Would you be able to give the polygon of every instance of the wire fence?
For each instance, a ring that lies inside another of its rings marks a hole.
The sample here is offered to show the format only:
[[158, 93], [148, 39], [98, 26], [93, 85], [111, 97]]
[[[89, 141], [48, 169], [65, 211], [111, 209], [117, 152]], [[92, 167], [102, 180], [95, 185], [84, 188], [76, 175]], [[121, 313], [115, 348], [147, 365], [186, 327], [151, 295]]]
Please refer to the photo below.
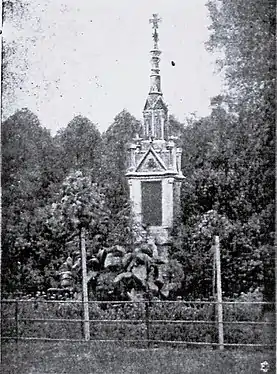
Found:
[[[89, 319], [85, 320], [83, 316], [83, 302], [74, 300], [57, 301], [51, 300], [30, 300], [6, 299], [1, 301], [1, 340], [9, 340], [64, 341], [85, 341], [84, 330], [84, 324], [89, 325], [89, 340], [100, 342], [123, 342], [136, 345], [143, 345], [149, 347], [164, 344], [188, 346], [222, 347], [249, 347], [274, 348], [275, 303], [263, 302], [252, 302], [222, 301], [224, 342], [219, 342], [218, 336], [220, 325], [217, 315], [218, 302], [214, 301], [136, 301], [89, 301]], [[264, 313], [264, 306], [270, 312]]]

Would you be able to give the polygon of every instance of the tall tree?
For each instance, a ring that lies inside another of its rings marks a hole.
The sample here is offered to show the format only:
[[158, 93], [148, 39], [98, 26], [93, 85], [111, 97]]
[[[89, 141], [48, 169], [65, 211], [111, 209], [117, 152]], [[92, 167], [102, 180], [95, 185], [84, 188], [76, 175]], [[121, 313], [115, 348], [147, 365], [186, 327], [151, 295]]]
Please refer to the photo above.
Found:
[[68, 174], [72, 170], [86, 170], [92, 176], [95, 181], [99, 179], [101, 160], [101, 134], [95, 125], [87, 118], [80, 115], [73, 118], [69, 123], [66, 128], [59, 131], [55, 138], [56, 143], [59, 147], [60, 151], [60, 156], [63, 161], [65, 174]]
[[212, 22], [210, 39], [208, 45], [210, 49], [222, 52], [219, 64], [225, 73], [226, 83], [226, 95], [216, 97], [211, 100], [212, 112], [209, 117], [196, 121], [184, 130], [183, 141], [183, 173], [187, 178], [183, 186], [183, 229], [179, 231], [181, 240], [176, 239], [174, 246], [174, 255], [183, 262], [185, 275], [184, 288], [194, 296], [212, 295], [212, 257], [211, 248], [213, 236], [220, 232], [222, 255], [223, 289], [226, 295], [232, 296], [236, 293], [248, 291], [252, 287], [263, 287], [265, 299], [271, 297], [274, 275], [273, 242], [274, 224], [273, 220], [274, 214], [274, 125], [275, 121], [274, 96], [275, 71], [274, 42], [274, 32], [275, 16], [272, 3], [252, 0], [246, 2], [241, 0], [210, 0], [208, 6]]
[[[238, 100], [249, 101], [250, 104], [259, 103], [261, 99], [273, 100], [274, 87], [275, 81], [275, 27], [276, 15], [274, 2], [270, 1], [250, 0], [246, 2], [242, 0], [210, 0], [207, 4], [210, 16], [212, 22], [210, 28], [211, 32], [210, 39], [206, 46], [213, 51], [216, 50], [223, 52], [222, 57], [218, 62], [220, 66], [224, 69], [228, 87], [232, 89], [232, 94], [237, 96]], [[270, 97], [265, 97], [266, 91]], [[268, 102], [268, 104], [274, 104], [274, 101]]]
[[103, 135], [104, 146], [105, 152], [105, 156], [103, 162], [104, 173], [106, 178], [122, 180], [127, 168], [127, 157], [128, 147], [133, 138], [140, 132], [141, 126], [138, 120], [137, 120], [129, 113], [125, 109], [114, 118], [114, 122], [112, 124]]
[[2, 232], [3, 254], [3, 276], [5, 281], [12, 286], [13, 281], [20, 270], [17, 266], [17, 262], [21, 264], [24, 257], [28, 261], [28, 251], [25, 247], [20, 245], [18, 239], [23, 237], [30, 238], [32, 222], [36, 219], [36, 210], [49, 202], [62, 178], [57, 151], [50, 134], [48, 130], [42, 128], [38, 119], [34, 114], [27, 109], [22, 109], [6, 120], [2, 126], [2, 173], [1, 177], [2, 183]]
[[[276, 19], [275, 4], [271, 1], [250, 0], [246, 2], [242, 0], [222, 0], [207, 2], [212, 22], [210, 39], [208, 45], [211, 50], [218, 50], [224, 53], [219, 63], [224, 70], [228, 89], [232, 102], [232, 109], [237, 113], [243, 136], [246, 141], [243, 149], [240, 154], [241, 161], [238, 166], [241, 171], [241, 175], [246, 183], [244, 192], [251, 206], [249, 213], [258, 214], [263, 227], [260, 236], [261, 242], [272, 248], [274, 227], [274, 184], [275, 172], [274, 168], [275, 158], [275, 82], [276, 78], [275, 67], [275, 41]], [[273, 274], [274, 261], [272, 257], [265, 266], [265, 294], [272, 294]]]
[[135, 119], [132, 115], [125, 110], [122, 110], [115, 118], [112, 124], [103, 135], [103, 155], [101, 171], [103, 185], [105, 189], [105, 193], [109, 202], [109, 208], [115, 219], [114, 222], [117, 221], [116, 217], [121, 214], [122, 207], [126, 207], [127, 209], [129, 196], [128, 187], [125, 176], [127, 165], [128, 148], [134, 137], [140, 133], [141, 125], [139, 121]]

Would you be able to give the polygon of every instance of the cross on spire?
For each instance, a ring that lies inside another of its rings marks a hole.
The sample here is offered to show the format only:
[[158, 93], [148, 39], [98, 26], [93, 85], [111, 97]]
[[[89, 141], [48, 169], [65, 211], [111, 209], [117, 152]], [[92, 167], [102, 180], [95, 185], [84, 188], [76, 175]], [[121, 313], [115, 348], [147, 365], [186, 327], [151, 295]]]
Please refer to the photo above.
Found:
[[149, 23], [152, 23], [152, 27], [154, 30], [153, 34], [153, 38], [155, 43], [156, 49], [157, 47], [157, 43], [159, 39], [158, 36], [157, 28], [158, 30], [158, 25], [161, 21], [161, 18], [158, 18], [158, 14], [153, 14], [153, 18], [149, 19]]
[[158, 29], [158, 23], [162, 22], [161, 21], [161, 18], [158, 18], [158, 14], [153, 14], [153, 18], [149, 19], [149, 23], [152, 23], [152, 28], [154, 29]]

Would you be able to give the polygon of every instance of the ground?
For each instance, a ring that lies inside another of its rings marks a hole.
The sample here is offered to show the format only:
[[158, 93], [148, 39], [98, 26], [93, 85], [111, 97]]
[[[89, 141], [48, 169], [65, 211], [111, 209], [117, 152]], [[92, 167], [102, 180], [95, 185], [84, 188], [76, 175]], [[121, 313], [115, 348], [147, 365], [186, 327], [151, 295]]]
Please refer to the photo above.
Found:
[[[248, 374], [263, 373], [275, 373], [275, 357], [273, 352], [260, 352], [253, 349], [243, 350], [226, 350], [222, 351], [207, 349], [181, 349], [166, 347], [148, 349], [144, 348], [125, 347], [108, 343], [96, 343], [62, 342], [56, 343], [27, 341], [29, 342], [19, 342], [17, 348], [15, 343], [2, 342], [2, 374], [120, 374], [180, 374], [187, 373], [194, 374], [198, 373], [205, 374], [229, 373], [240, 374], [244, 373]], [[269, 363], [261, 366], [265, 362]]]

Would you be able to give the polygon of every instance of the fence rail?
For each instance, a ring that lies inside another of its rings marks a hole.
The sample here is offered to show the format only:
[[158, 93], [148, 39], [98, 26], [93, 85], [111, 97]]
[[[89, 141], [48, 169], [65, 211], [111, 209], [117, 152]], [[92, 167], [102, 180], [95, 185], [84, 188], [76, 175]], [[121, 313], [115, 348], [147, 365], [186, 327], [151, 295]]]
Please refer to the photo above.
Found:
[[[106, 304], [110, 305], [115, 304], [146, 304], [144, 303], [153, 304], [190, 304], [194, 305], [201, 304], [208, 304], [210, 305], [219, 303], [217, 301], [197, 300], [173, 300], [175, 301], [169, 300], [160, 300], [140, 301], [142, 300], [136, 301], [124, 301], [116, 300], [112, 301], [96, 300], [92, 300], [87, 302], [89, 304]], [[1, 303], [24, 303], [28, 302], [28, 303], [63, 304], [63, 303], [68, 304], [72, 303], [73, 304], [83, 304], [84, 302], [80, 300], [47, 300], [32, 298], [34, 299], [4, 299], [0, 300]], [[275, 302], [255, 301], [222, 301], [222, 304], [244, 304], [271, 305], [275, 305]]]
[[[217, 324], [217, 321], [201, 320], [159, 320], [153, 319], [149, 322], [155, 324], [160, 324], [164, 323], [169, 324], [184, 324], [188, 323], [193, 324]], [[146, 321], [142, 319], [133, 319], [129, 320], [119, 319], [114, 320], [106, 319], [89, 319], [88, 322], [95, 323], [119, 323], [126, 324], [143, 323]], [[39, 319], [35, 319], [21, 318], [20, 321], [23, 322], [31, 321], [34, 322], [79, 322], [79, 323], [84, 321], [84, 319], [69, 319], [65, 318], [51, 319], [43, 318]], [[235, 324], [236, 325], [240, 324], [243, 325], [247, 324], [250, 325], [273, 325], [273, 322], [263, 321], [264, 322], [256, 321], [225, 321], [224, 324], [229, 325]], [[6, 318], [6, 320], [16, 321], [16, 317], [9, 317], [11, 318]]]
[[[82, 312], [83, 302], [78, 300], [44, 300], [6, 299], [1, 301], [1, 340], [65, 341], [80, 342], [85, 341], [82, 328], [84, 323], [88, 323], [92, 331], [90, 341], [107, 342], [143, 343], [149, 346], [159, 344], [165, 344], [191, 346], [203, 346], [220, 347], [222, 343], [215, 341], [211, 341], [212, 336], [216, 341], [219, 325], [216, 313], [217, 301], [182, 301], [88, 301], [90, 312], [89, 319], [81, 318], [72, 318], [72, 313], [78, 317]], [[224, 347], [275, 347], [274, 342], [268, 336], [270, 331], [264, 331], [265, 326], [271, 326], [273, 331], [274, 320], [262, 320], [262, 306], [272, 306], [272, 314], [275, 307], [275, 302], [247, 301], [222, 301], [224, 334], [228, 338], [223, 342]], [[63, 333], [72, 332], [72, 337], [57, 336], [49, 338], [49, 333], [55, 333], [59, 334], [59, 330], [55, 331], [50, 327], [57, 323], [61, 325], [69, 323], [75, 326], [73, 330], [67, 326]], [[255, 310], [255, 320], [233, 320], [237, 316], [234, 307], [240, 306], [240, 314], [245, 312], [247, 305], [251, 310]], [[245, 339], [244, 333], [250, 333], [253, 342], [233, 341], [232, 332], [237, 336]], [[115, 331], [117, 337], [113, 338], [113, 330], [109, 330], [119, 325], [121, 329]], [[105, 339], [101, 338], [101, 331], [107, 329]], [[133, 327], [133, 331], [129, 332], [124, 331], [125, 327]], [[132, 340], [132, 333], [137, 338]], [[194, 320], [190, 315], [194, 312]], [[231, 327], [235, 330], [227, 331]], [[247, 325], [249, 330], [244, 330]]]

